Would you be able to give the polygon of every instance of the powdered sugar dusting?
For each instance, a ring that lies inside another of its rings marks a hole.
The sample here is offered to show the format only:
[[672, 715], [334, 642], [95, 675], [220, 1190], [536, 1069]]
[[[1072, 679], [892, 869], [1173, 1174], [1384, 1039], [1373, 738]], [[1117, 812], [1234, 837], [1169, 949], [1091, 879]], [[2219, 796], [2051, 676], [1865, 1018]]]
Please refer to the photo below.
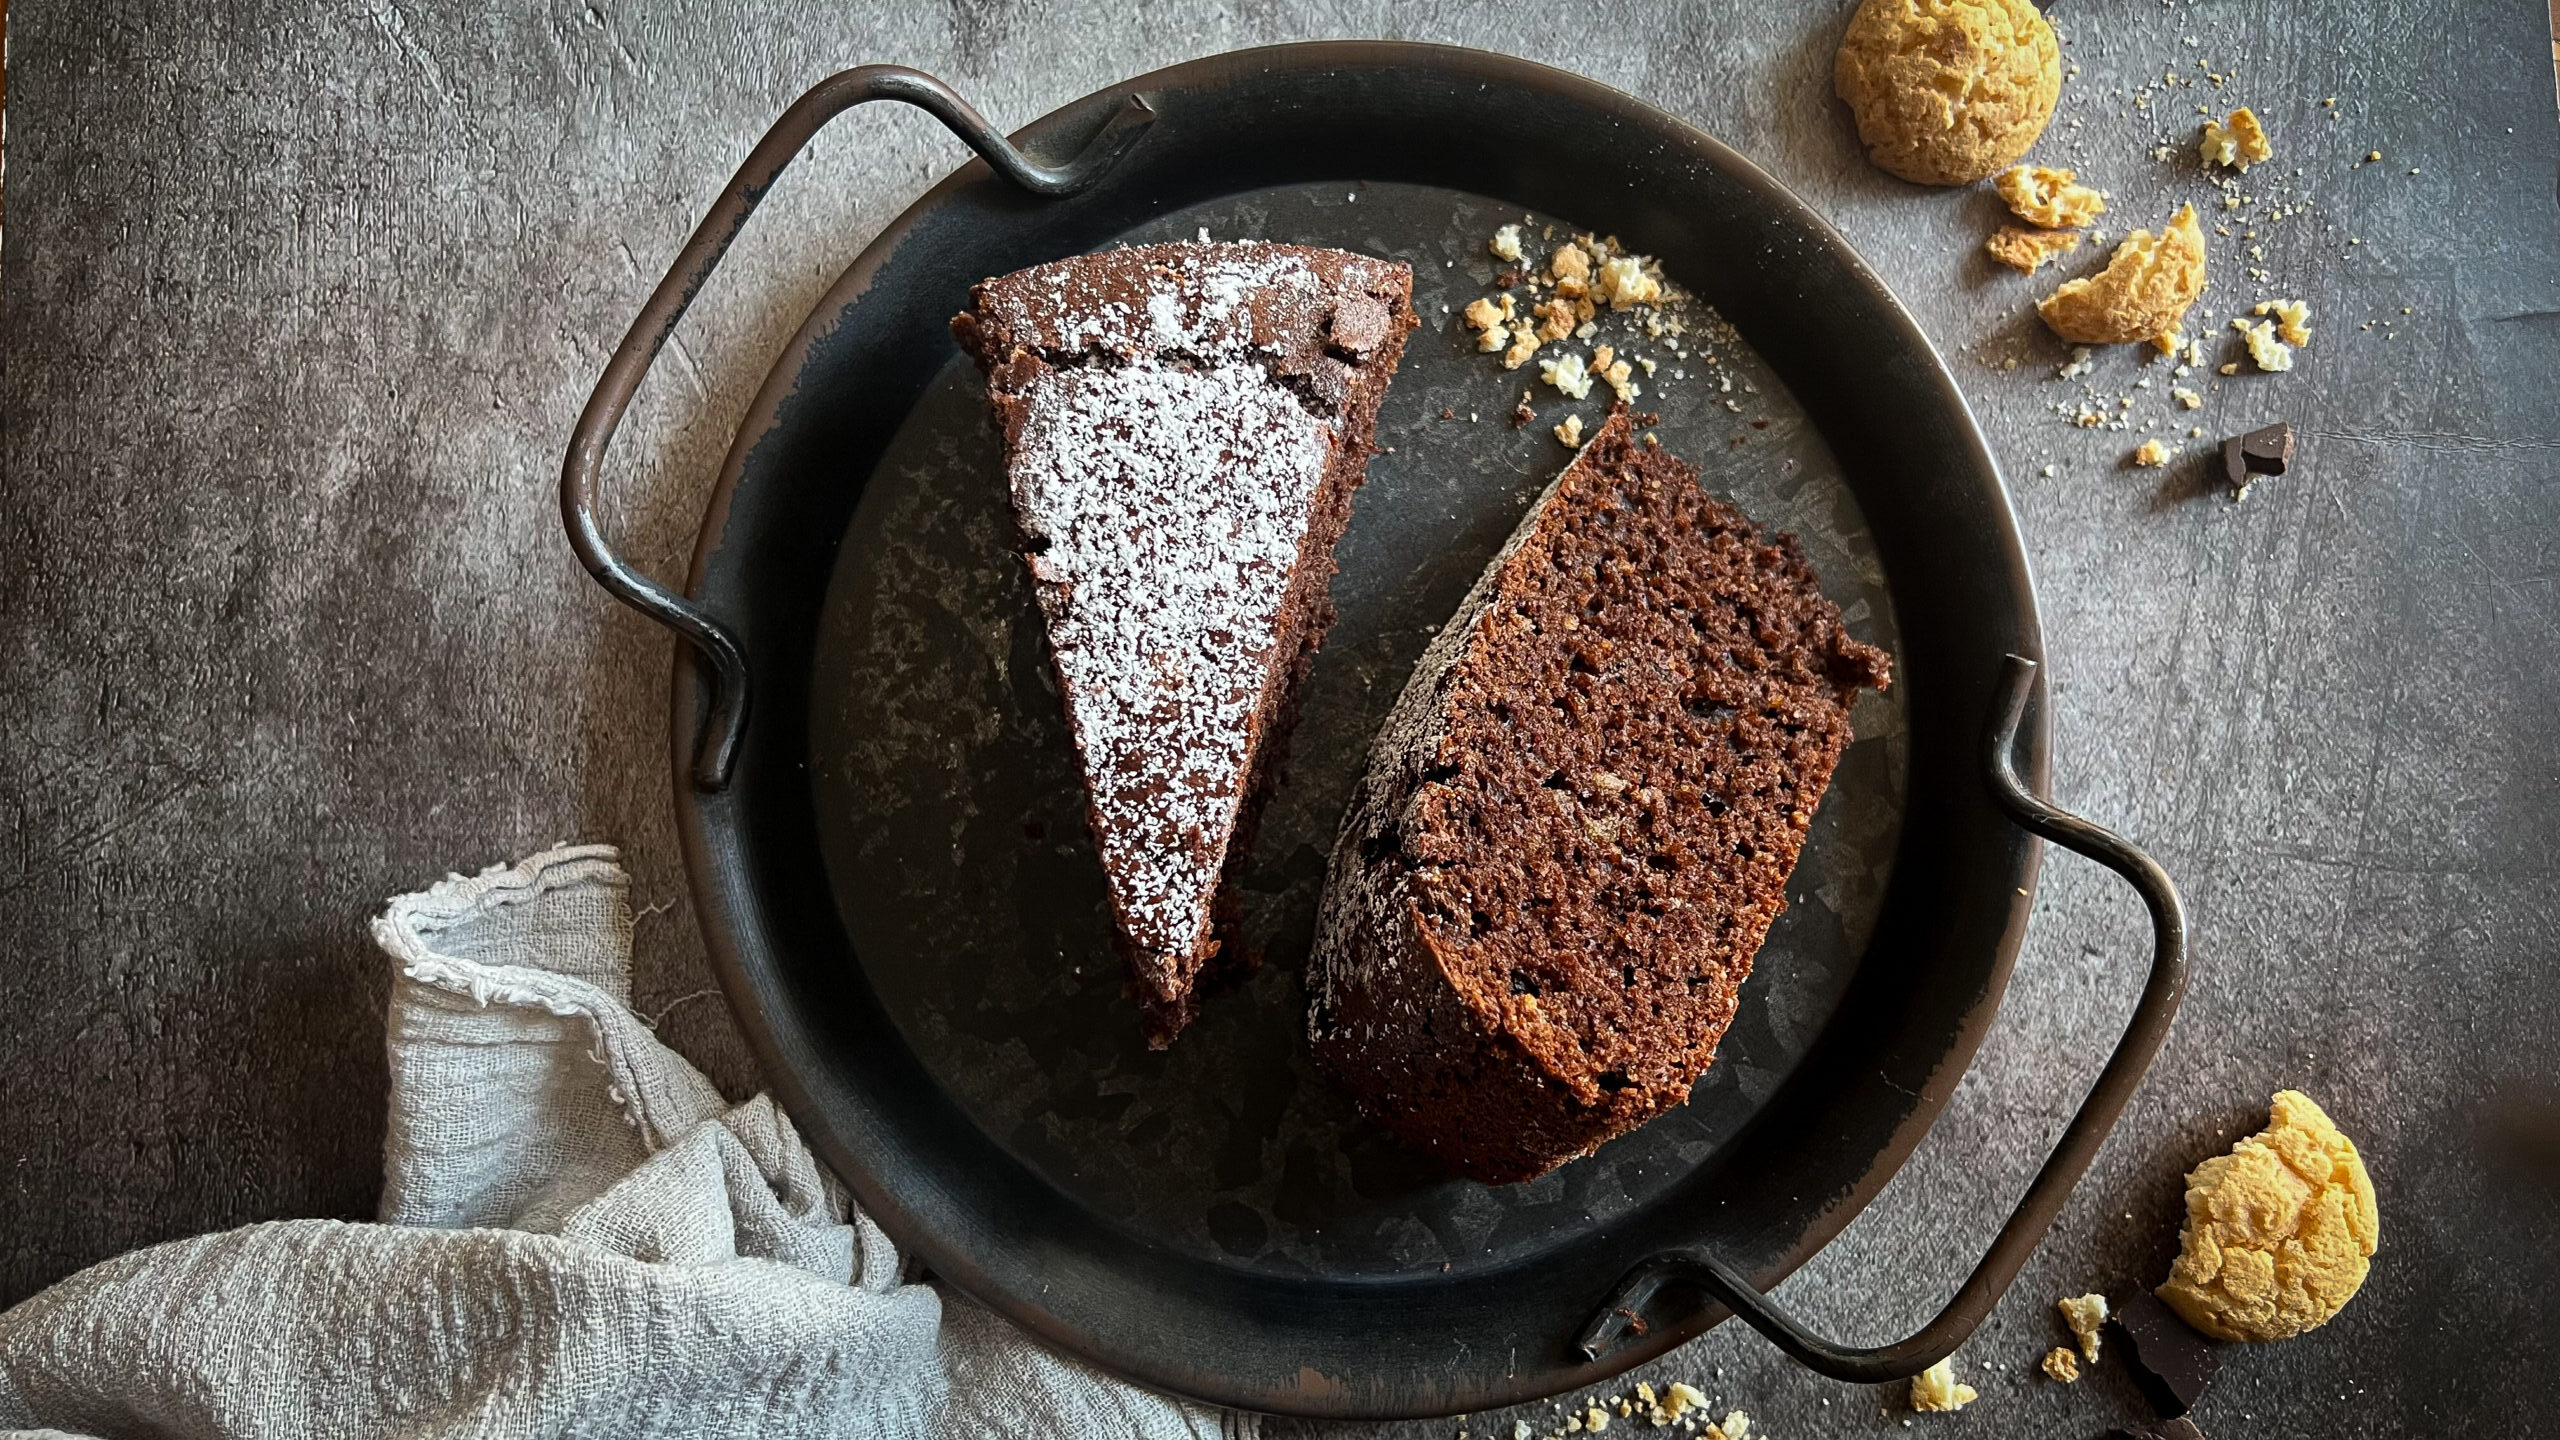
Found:
[[[1337, 440], [1332, 422], [1313, 416], [1251, 358], [1195, 369], [1149, 357], [1124, 366], [1050, 369], [1030, 381], [1013, 463], [1015, 498], [1097, 819], [1096, 836], [1124, 925], [1139, 950], [1170, 959], [1195, 955], [1206, 939], [1213, 894], [1242, 802], [1256, 706], [1273, 665], [1282, 609], [1316, 492]], [[1240, 275], [1228, 286], [1206, 287], [1199, 315], [1184, 315], [1170, 293], [1150, 297], [1147, 345], [1196, 354], [1203, 318], [1223, 301], [1231, 310], [1255, 281]]]

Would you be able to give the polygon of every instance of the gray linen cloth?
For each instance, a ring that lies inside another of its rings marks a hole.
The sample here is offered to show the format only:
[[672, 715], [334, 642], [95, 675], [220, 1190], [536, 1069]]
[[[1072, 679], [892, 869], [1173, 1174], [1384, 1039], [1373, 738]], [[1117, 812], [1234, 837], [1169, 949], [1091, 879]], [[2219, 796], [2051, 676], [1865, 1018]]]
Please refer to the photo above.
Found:
[[397, 967], [388, 1020], [390, 1107], [380, 1224], [285, 1220], [155, 1247], [95, 1266], [0, 1314], [0, 1431], [120, 1436], [874, 1436], [1253, 1437], [1256, 1422], [1129, 1387], [1043, 1349], [985, 1310], [931, 1284], [905, 1281], [895, 1247], [849, 1200], [767, 1096], [734, 1107], [631, 1012], [628, 883], [610, 846], [572, 846], [393, 900], [373, 931]]

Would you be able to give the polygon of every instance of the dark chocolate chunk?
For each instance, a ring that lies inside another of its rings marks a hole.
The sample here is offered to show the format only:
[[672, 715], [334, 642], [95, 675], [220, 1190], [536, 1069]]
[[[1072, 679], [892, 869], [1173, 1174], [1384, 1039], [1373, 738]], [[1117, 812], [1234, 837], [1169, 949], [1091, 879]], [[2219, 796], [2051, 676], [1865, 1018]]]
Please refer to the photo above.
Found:
[[2111, 1301], [2110, 1323], [2127, 1350], [2135, 1380], [2160, 1415], [2172, 1419], [2185, 1415], [2210, 1384], [2218, 1370], [2219, 1358], [2214, 1348], [2149, 1291], [2138, 1291], [2127, 1297]]
[[2244, 496], [2249, 486], [2262, 476], [2281, 476], [2289, 470], [2294, 448], [2294, 437], [2289, 424], [2280, 422], [2225, 440], [2223, 447], [2224, 475], [2236, 498]]

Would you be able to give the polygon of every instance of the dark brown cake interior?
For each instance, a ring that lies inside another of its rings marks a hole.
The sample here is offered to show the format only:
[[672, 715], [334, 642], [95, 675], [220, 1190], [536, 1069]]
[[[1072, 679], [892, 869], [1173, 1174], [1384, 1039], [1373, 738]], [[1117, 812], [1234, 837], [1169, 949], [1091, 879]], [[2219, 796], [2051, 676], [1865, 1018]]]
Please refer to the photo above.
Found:
[[1526, 1179], [1682, 1101], [1713, 1057], [1849, 732], [1855, 691], [1888, 683], [1888, 657], [1850, 638], [1791, 537], [1767, 538], [1736, 510], [1703, 494], [1689, 465], [1635, 439], [1622, 411], [1587, 445], [1455, 623], [1469, 627], [1463, 647], [1398, 708], [1368, 783], [1387, 789], [1356, 804], [1334, 866], [1363, 872], [1329, 907], [1313, 1025], [1320, 1057], [1359, 1094], [1371, 1115], [1483, 1180]]

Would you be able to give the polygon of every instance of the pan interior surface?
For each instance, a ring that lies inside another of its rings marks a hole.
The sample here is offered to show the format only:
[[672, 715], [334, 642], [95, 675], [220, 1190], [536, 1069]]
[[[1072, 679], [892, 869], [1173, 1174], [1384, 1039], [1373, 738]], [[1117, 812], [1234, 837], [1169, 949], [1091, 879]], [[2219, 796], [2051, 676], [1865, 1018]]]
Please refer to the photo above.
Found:
[[[1456, 1178], [1361, 1120], [1309, 1067], [1300, 977], [1337, 822], [1377, 728], [1428, 641], [1570, 451], [1550, 431], [1569, 414], [1596, 430], [1609, 387], [1577, 401], [1479, 351], [1458, 314], [1508, 267], [1486, 248], [1497, 226], [1521, 222], [1536, 256], [1580, 227], [1476, 194], [1424, 184], [1323, 182], [1266, 187], [1155, 216], [1114, 238], [1131, 244], [1208, 235], [1338, 247], [1411, 265], [1420, 320], [1380, 415], [1378, 443], [1331, 586], [1340, 615], [1302, 690], [1301, 716], [1242, 885], [1247, 937], [1264, 963], [1165, 1052], [1146, 1050], [1124, 979], [1030, 584], [1010, 542], [1001, 446], [976, 369], [952, 347], [861, 491], [820, 613], [808, 706], [808, 763], [822, 857], [852, 952], [899, 1034], [962, 1114], [1063, 1197], [1130, 1238], [1233, 1270], [1349, 1279], [1498, 1272], [1660, 1201], [1717, 1154], [1803, 1061], [1841, 1003], [1877, 923], [1901, 838], [1909, 758], [1903, 687], [1860, 698], [1855, 730], [1717, 1059], [1684, 1107], [1535, 1182], [1491, 1188]], [[1543, 357], [1609, 343], [1655, 363], [1634, 408], [1660, 417], [1648, 427], [1766, 530], [1793, 532], [1855, 635], [1899, 655], [1901, 638], [1882, 558], [1830, 448], [1770, 366], [1697, 300], [1682, 334], [1647, 336], [1619, 324]], [[1536, 418], [1513, 424], [1525, 391]]]

